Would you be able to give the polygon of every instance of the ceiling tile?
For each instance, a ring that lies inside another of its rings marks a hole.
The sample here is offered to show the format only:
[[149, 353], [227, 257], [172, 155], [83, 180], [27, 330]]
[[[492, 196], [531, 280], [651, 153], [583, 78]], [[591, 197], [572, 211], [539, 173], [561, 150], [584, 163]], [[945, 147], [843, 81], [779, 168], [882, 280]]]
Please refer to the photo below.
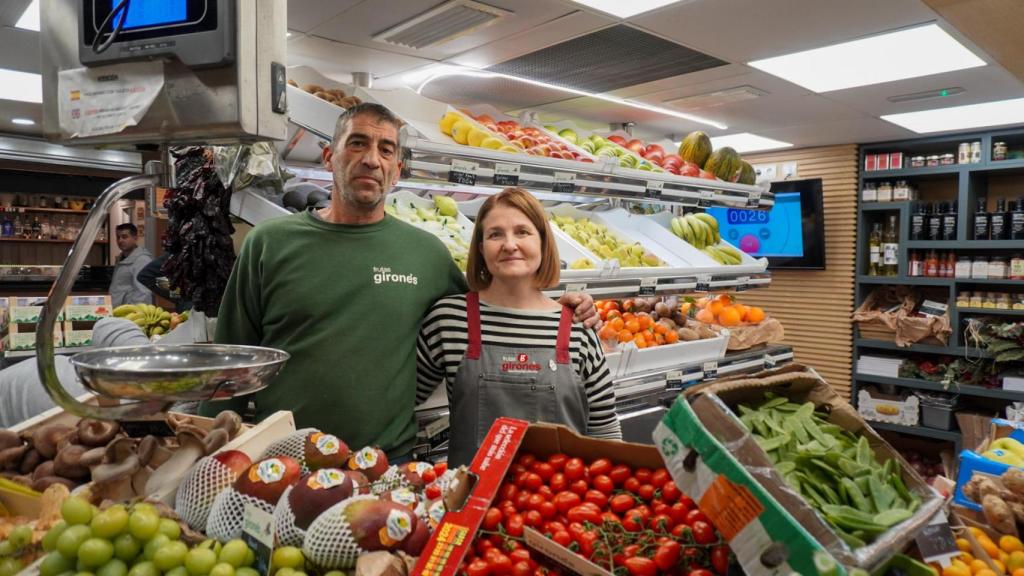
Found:
[[337, 16], [364, 0], [288, 0], [288, 29], [297, 31], [307, 32], [319, 25]]
[[429, 60], [336, 42], [316, 37], [309, 36], [291, 40], [288, 44], [288, 65], [307, 65], [313, 67], [322, 74], [339, 82], [351, 82], [351, 72], [370, 72], [374, 77], [396, 74], [429, 64]]

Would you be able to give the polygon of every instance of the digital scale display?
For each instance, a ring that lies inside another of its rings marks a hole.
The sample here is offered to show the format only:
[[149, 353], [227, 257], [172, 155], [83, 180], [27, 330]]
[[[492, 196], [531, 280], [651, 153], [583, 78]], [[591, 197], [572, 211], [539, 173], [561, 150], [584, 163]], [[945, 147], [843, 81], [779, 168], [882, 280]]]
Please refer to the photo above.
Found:
[[753, 257], [804, 257], [803, 228], [801, 206], [801, 194], [797, 192], [778, 192], [775, 196], [775, 204], [769, 211], [726, 208], [710, 208], [706, 211], [718, 220], [721, 238]]
[[124, 29], [132, 29], [178, 23], [186, 21], [188, 13], [186, 0], [131, 0], [124, 24]]

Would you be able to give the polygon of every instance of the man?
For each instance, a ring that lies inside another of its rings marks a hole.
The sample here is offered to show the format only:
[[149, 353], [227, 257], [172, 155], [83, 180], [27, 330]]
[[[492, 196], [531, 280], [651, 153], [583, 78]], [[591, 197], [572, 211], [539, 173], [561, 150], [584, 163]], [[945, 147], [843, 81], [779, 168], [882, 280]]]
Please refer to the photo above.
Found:
[[194, 307], [191, 302], [184, 298], [179, 290], [169, 290], [168, 279], [162, 269], [164, 263], [168, 260], [170, 253], [165, 252], [148, 263], [139, 273], [136, 278], [146, 289], [159, 296], [174, 303], [176, 312], [181, 313]]
[[125, 304], [152, 303], [152, 295], [137, 278], [138, 274], [154, 257], [143, 246], [138, 246], [138, 229], [134, 224], [126, 223], [116, 226], [116, 242], [121, 252], [117, 259], [109, 291], [112, 299], [112, 305], [116, 307]]
[[[398, 180], [401, 172], [400, 121], [382, 105], [363, 103], [351, 108], [338, 119], [332, 144], [324, 149], [324, 166], [332, 171], [334, 184], [329, 207], [274, 219], [257, 226], [246, 238], [228, 282], [219, 312], [215, 341], [222, 343], [260, 345], [282, 349], [292, 354], [290, 360], [269, 387], [253, 395], [222, 402], [203, 403], [199, 413], [209, 416], [229, 407], [243, 413], [249, 401], [254, 402], [257, 421], [277, 410], [292, 410], [298, 427], [314, 427], [339, 436], [354, 449], [367, 445], [380, 445], [391, 460], [407, 458], [415, 439], [415, 341], [420, 321], [433, 302], [446, 295], [466, 292], [467, 284], [442, 243], [434, 236], [385, 214], [384, 198]], [[592, 300], [574, 295], [566, 303], [579, 303], [578, 313], [593, 316]]]

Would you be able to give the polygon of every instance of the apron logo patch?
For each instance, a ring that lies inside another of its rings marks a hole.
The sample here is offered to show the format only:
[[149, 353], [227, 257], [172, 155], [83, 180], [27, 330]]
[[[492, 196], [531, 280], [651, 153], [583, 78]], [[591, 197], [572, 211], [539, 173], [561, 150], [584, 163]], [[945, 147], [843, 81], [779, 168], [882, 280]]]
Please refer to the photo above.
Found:
[[379, 285], [385, 283], [403, 283], [415, 286], [418, 285], [418, 276], [411, 274], [401, 274], [393, 273], [390, 267], [379, 267], [375, 266], [372, 268], [373, 276], [372, 275], [374, 284]]
[[521, 373], [535, 374], [541, 372], [542, 365], [536, 362], [531, 362], [527, 354], [521, 353], [513, 356], [502, 356], [501, 372], [506, 373]]

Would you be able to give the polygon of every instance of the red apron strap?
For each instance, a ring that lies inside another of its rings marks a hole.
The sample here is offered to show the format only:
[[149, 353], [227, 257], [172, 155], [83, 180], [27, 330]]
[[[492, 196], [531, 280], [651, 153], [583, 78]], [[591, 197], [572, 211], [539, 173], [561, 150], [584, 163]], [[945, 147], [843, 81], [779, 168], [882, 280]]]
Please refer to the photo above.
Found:
[[568, 364], [570, 361], [569, 346], [574, 312], [570, 307], [563, 306], [561, 314], [556, 344], [556, 362], [559, 364]]
[[465, 358], [476, 360], [480, 358], [481, 354], [481, 341], [479, 295], [477, 292], [468, 292], [466, 295], [468, 334], [468, 345]]

